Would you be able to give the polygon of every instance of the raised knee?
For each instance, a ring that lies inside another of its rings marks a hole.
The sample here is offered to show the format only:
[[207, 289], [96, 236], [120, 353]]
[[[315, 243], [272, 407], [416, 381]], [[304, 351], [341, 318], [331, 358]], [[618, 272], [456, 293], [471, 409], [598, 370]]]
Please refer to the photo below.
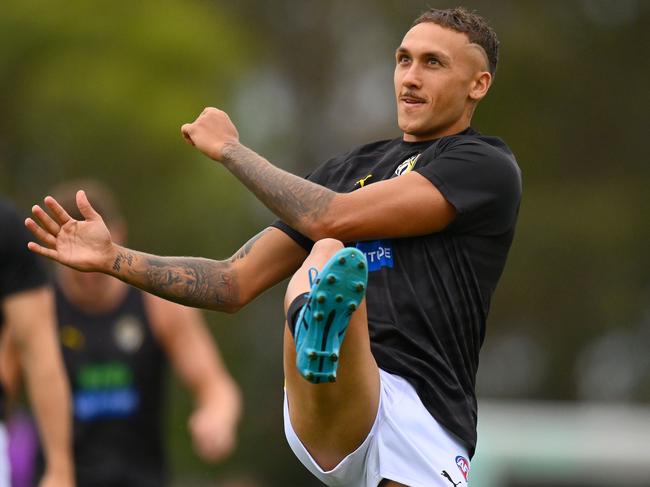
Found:
[[325, 238], [315, 242], [311, 251], [311, 254], [325, 254], [332, 255], [345, 247], [341, 241], [331, 238]]

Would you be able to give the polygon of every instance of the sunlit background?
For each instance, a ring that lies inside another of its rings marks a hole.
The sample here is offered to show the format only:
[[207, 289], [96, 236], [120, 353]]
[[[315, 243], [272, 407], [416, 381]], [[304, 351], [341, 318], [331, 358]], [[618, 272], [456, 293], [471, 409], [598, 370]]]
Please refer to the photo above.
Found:
[[[0, 189], [25, 212], [57, 183], [79, 177], [100, 179], [115, 191], [129, 222], [129, 245], [152, 253], [226, 258], [274, 218], [223, 169], [184, 143], [178, 129], [209, 105], [225, 109], [238, 127], [242, 141], [281, 167], [301, 175], [329, 157], [371, 140], [397, 136], [392, 83], [393, 53], [412, 20], [428, 6], [449, 7], [458, 3], [405, 0], [212, 0], [141, 0], [134, 2], [64, 0], [8, 0], [0, 8]], [[524, 175], [524, 195], [516, 238], [500, 285], [494, 298], [478, 377], [480, 437], [471, 478], [475, 487], [650, 486], [650, 305], [649, 210], [648, 97], [650, 29], [650, 4], [647, 0], [473, 1], [462, 3], [488, 18], [502, 41], [496, 84], [475, 115], [474, 128], [504, 138], [515, 152]], [[186, 427], [190, 398], [174, 379], [170, 379], [168, 438], [174, 486], [300, 487], [317, 485], [290, 452], [282, 433], [281, 304], [282, 284], [236, 315], [206, 314], [230, 370], [244, 391], [245, 409], [237, 452], [219, 466], [203, 465], [193, 453]]]

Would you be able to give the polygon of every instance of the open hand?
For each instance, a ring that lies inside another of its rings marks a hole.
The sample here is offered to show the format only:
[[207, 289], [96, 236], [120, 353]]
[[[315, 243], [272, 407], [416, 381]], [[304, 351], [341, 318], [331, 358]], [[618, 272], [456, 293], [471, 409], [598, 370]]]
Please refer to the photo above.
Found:
[[223, 156], [223, 148], [229, 143], [239, 143], [239, 137], [238, 131], [226, 113], [216, 108], [209, 107], [204, 109], [197, 119], [193, 123], [185, 124], [181, 127], [181, 131], [186, 141], [197, 148], [207, 156], [217, 161], [221, 161]]
[[76, 195], [77, 206], [85, 220], [79, 221], [73, 219], [55, 199], [49, 196], [44, 199], [44, 203], [51, 212], [51, 216], [37, 204], [31, 208], [35, 219], [27, 218], [25, 222], [26, 226], [41, 243], [29, 242], [28, 247], [31, 251], [81, 271], [107, 271], [114, 259], [114, 246], [109, 232], [102, 218], [92, 207], [84, 191], [80, 190]]

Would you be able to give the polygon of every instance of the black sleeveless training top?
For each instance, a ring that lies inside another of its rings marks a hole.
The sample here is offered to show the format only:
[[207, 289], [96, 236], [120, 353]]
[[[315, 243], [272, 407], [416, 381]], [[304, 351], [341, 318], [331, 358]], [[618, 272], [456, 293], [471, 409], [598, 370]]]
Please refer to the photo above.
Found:
[[69, 302], [58, 287], [56, 293], [59, 334], [66, 370], [71, 386], [74, 416], [74, 453], [78, 486], [133, 487], [163, 486], [167, 484], [162, 432], [164, 356], [152, 333], [143, 302], [143, 293], [130, 287], [123, 300], [113, 311], [101, 314], [86, 314]]

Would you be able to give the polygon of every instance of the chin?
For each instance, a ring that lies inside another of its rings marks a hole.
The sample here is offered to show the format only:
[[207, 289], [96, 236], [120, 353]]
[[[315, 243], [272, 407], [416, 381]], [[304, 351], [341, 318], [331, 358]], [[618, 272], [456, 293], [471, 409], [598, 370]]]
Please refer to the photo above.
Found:
[[410, 134], [416, 135], [420, 133], [425, 132], [430, 128], [431, 122], [427, 117], [419, 116], [413, 116], [413, 114], [398, 116], [398, 125], [403, 132]]
[[405, 124], [400, 127], [404, 134], [413, 137], [420, 137], [426, 134], [427, 132], [421, 125], [414, 123], [409, 124]]
[[413, 135], [419, 132], [420, 125], [417, 121], [413, 120], [403, 119], [398, 119], [398, 125], [401, 131], [409, 135]]

